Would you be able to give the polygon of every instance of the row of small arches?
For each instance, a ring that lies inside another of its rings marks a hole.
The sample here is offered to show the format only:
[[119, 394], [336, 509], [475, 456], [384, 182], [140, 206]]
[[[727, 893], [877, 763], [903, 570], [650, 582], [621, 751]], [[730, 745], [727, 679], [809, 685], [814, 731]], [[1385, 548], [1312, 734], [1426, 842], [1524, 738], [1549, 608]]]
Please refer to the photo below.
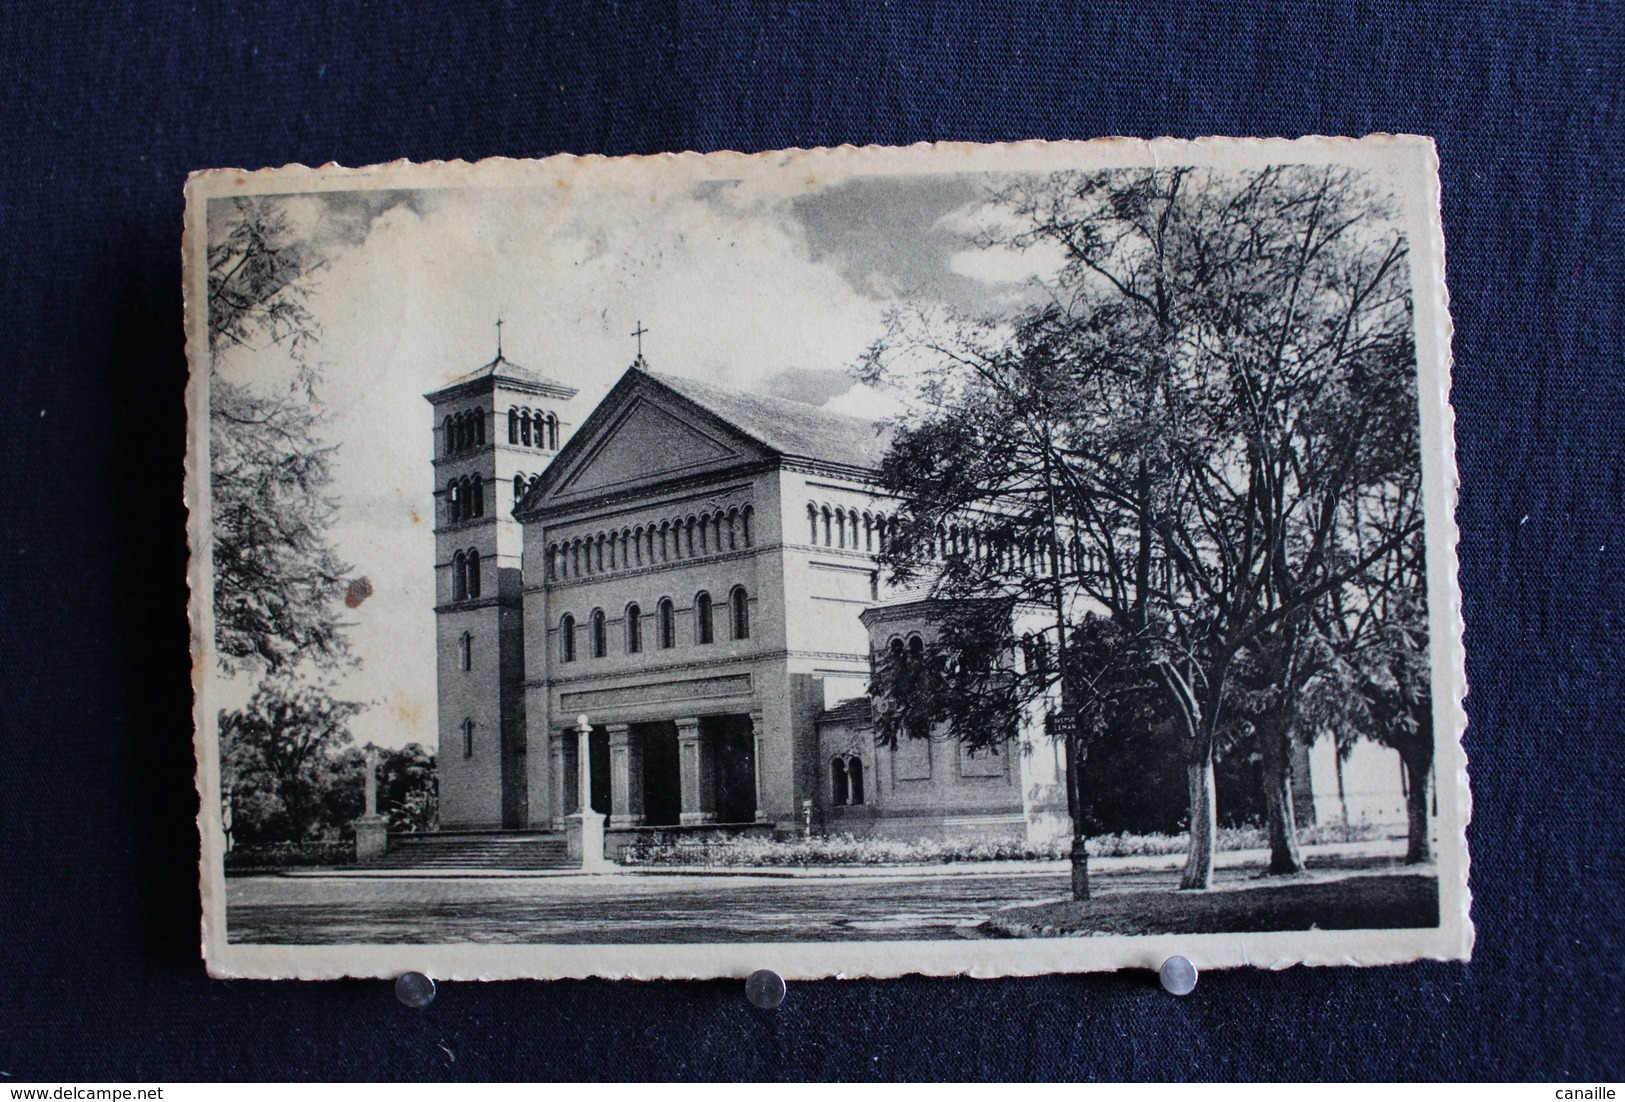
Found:
[[478, 599], [481, 593], [481, 556], [477, 549], [470, 549], [466, 551], [458, 551], [452, 558], [452, 599], [458, 601]]
[[508, 412], [508, 443], [512, 445], [528, 446], [552, 450], [558, 449], [559, 421], [553, 412], [514, 406]]
[[[989, 566], [1015, 572], [1048, 573], [1051, 567], [1051, 540], [1031, 533], [1018, 538], [986, 532], [980, 525], [943, 523], [926, 535], [925, 556], [932, 559], [949, 558], [983, 559]], [[810, 541], [816, 545], [884, 553], [889, 550], [898, 530], [896, 519], [864, 510], [810, 502], [807, 507]], [[1076, 535], [1053, 542], [1059, 572], [1099, 574], [1107, 572], [1108, 559], [1098, 548], [1086, 547], [1082, 539]]]
[[[728, 629], [733, 640], [744, 640], [750, 637], [750, 614], [748, 594], [744, 586], [735, 586], [729, 594], [726, 607]], [[671, 597], [663, 597], [657, 604], [653, 620], [655, 644], [659, 649], [673, 649], [677, 644], [676, 609]], [[694, 605], [694, 642], [699, 645], [712, 644], [717, 638], [713, 598], [706, 590], [696, 594]], [[640, 604], [633, 602], [627, 605], [622, 618], [622, 645], [626, 654], [637, 654], [645, 650], [644, 625], [645, 615]], [[603, 658], [609, 654], [609, 622], [602, 608], [592, 610], [587, 620], [586, 653], [593, 658]], [[574, 615], [566, 612], [559, 621], [559, 661], [567, 663], [576, 661], [580, 653], [577, 636], [578, 624]]]
[[478, 408], [447, 415], [443, 422], [444, 444], [445, 455], [455, 454], [476, 448], [484, 444], [486, 439], [484, 412]]
[[550, 544], [547, 551], [547, 577], [552, 582], [750, 548], [754, 540], [754, 513], [751, 504], [634, 526]]
[[810, 542], [815, 545], [870, 551], [886, 551], [895, 529], [895, 521], [885, 516], [849, 508], [809, 502], [807, 509]]

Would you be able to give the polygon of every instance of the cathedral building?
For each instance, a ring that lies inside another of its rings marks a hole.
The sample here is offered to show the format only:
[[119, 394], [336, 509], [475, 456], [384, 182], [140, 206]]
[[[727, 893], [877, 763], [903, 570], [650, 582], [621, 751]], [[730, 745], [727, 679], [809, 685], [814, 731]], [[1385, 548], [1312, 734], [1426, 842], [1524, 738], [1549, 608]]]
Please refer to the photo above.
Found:
[[[1020, 740], [993, 752], [972, 753], [953, 741], [904, 739], [894, 748], [877, 747], [867, 690], [872, 654], [930, 644], [932, 602], [888, 586], [877, 565], [893, 508], [875, 484], [886, 441], [869, 422], [797, 403], [654, 373], [639, 358], [599, 404], [582, 415], [574, 388], [516, 366], [499, 355], [492, 363], [426, 396], [434, 408], [440, 817], [443, 829], [559, 831], [577, 806], [579, 754], [587, 750], [591, 806], [606, 815], [612, 848], [648, 830], [695, 827], [936, 837], [971, 835], [1048, 842], [1068, 833], [1062, 753], [1037, 714], [1022, 717]], [[576, 731], [580, 715], [591, 727], [584, 741]]]

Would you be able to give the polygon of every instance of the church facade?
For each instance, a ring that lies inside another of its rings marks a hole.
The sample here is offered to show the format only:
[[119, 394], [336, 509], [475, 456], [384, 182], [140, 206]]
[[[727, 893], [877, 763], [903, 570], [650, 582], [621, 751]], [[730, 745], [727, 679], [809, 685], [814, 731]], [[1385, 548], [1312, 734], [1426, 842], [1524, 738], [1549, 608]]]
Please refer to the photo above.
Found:
[[[1020, 743], [973, 754], [951, 740], [904, 740], [895, 748], [876, 747], [867, 688], [872, 653], [930, 642], [931, 602], [890, 590], [877, 567], [890, 507], [874, 485], [885, 442], [870, 423], [797, 403], [652, 373], [638, 360], [595, 408], [583, 415], [574, 389], [511, 364], [499, 355], [493, 363], [426, 396], [436, 411], [436, 560], [440, 796], [442, 829], [560, 830], [577, 805], [579, 756], [587, 751], [592, 807], [607, 815], [612, 843], [646, 830], [704, 827], [931, 837], [974, 835], [1048, 842], [1068, 830], [1062, 750], [1042, 733], [1042, 714], [1022, 717]], [[583, 741], [576, 728], [584, 715], [592, 732]]]

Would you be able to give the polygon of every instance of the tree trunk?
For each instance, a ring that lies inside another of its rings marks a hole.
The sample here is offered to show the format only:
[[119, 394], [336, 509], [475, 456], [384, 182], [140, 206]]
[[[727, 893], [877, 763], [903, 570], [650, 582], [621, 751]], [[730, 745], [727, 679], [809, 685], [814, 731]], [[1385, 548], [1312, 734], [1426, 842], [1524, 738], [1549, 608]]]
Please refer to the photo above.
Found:
[[1297, 838], [1291, 779], [1291, 740], [1289, 734], [1271, 724], [1260, 726], [1263, 764], [1263, 784], [1267, 810], [1270, 857], [1268, 871], [1269, 875], [1288, 875], [1303, 872], [1304, 864]]
[[1408, 825], [1408, 842], [1405, 864], [1418, 864], [1431, 862], [1433, 858], [1430, 835], [1429, 784], [1432, 767], [1431, 753], [1408, 756], [1404, 758], [1408, 784], [1407, 801]]
[[1198, 763], [1187, 763], [1187, 775], [1190, 816], [1190, 843], [1187, 862], [1180, 883], [1181, 890], [1205, 890], [1211, 886], [1216, 830], [1216, 805], [1214, 797], [1214, 767], [1212, 750], [1210, 746]]

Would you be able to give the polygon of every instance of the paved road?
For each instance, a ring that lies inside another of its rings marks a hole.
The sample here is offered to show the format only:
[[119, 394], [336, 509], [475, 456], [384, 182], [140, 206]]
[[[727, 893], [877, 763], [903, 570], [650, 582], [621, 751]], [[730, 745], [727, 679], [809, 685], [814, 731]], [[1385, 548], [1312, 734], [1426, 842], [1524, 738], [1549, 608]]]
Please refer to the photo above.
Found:
[[[975, 936], [974, 928], [996, 910], [1009, 905], [1059, 899], [1067, 893], [1067, 869], [1062, 863], [1011, 862], [966, 868], [942, 867], [785, 876], [624, 873], [597, 876], [459, 877], [436, 878], [353, 875], [244, 877], [227, 880], [228, 940], [241, 943], [334, 944], [528, 943], [535, 944], [670, 943], [941, 939]], [[1096, 892], [1176, 886], [1179, 857], [1160, 859], [1106, 859], [1092, 862]], [[1394, 858], [1353, 846], [1310, 858], [1311, 864], [1348, 870], [1370, 863], [1388, 866]], [[1220, 853], [1216, 878], [1221, 882], [1255, 877], [1264, 854]]]
[[752, 876], [626, 874], [594, 877], [412, 879], [261, 877], [228, 880], [227, 927], [232, 942], [315, 944], [350, 943], [725, 943], [729, 942], [932, 939], [960, 937], [993, 911], [1012, 902], [1060, 897], [1066, 890], [1065, 870], [1018, 870], [959, 875], [773, 878]]

